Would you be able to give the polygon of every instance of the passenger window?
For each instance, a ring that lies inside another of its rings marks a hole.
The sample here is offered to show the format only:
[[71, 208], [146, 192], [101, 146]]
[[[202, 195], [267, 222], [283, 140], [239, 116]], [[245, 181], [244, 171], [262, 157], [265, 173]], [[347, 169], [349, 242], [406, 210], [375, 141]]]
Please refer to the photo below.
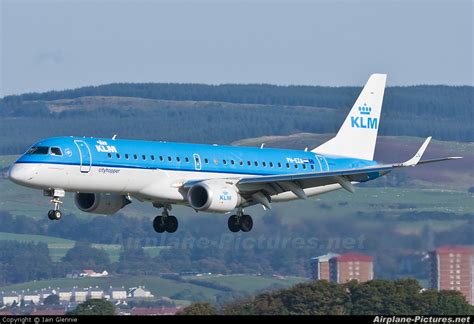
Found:
[[227, 164], [226, 160], [223, 160], [223, 164], [226, 165]]
[[231, 160], [231, 164], [234, 165], [235, 164], [234, 160]]
[[165, 160], [163, 158], [163, 156], [159, 156], [159, 160], [161, 161]]
[[273, 162], [269, 162], [270, 167], [273, 168], [274, 166]]
[[303, 165], [303, 169], [306, 169], [306, 165], [304, 163]]
[[189, 158], [187, 157], [185, 157], [185, 162], [189, 162]]
[[117, 153], [116, 156], [119, 160], [121, 156], [120, 155], [120, 154]]
[[153, 160], [155, 160], [155, 156], [153, 155], [151, 155], [151, 160], [155, 161]]
[[263, 167], [266, 167], [266, 162], [262, 162]]
[[168, 156], [168, 161], [170, 161], [171, 163], [172, 159], [171, 156]]
[[247, 161], [247, 165], [250, 166], [251, 166], [251, 162], [249, 161]]
[[112, 155], [111, 153], [108, 153], [108, 157], [109, 159], [113, 156]]
[[125, 157], [128, 161], [129, 157], [129, 154], [125, 154]]
[[296, 170], [298, 168], [298, 164], [295, 164], [294, 167]]
[[314, 165], [311, 165], [311, 169], [314, 169]]
[[135, 153], [134, 156], [133, 156], [136, 161], [138, 158], [138, 157]]
[[207, 165], [209, 162], [209, 161], [206, 157], [205, 160], [204, 160]]
[[286, 166], [289, 170], [290, 166], [289, 163], [286, 163]]
[[258, 166], [258, 162], [256, 161], [254, 162], [255, 166]]
[[239, 163], [242, 167], [243, 165], [243, 161], [240, 161]]
[[52, 147], [51, 150], [51, 155], [61, 156], [62, 154], [61, 149], [57, 147]]
[[146, 160], [146, 156], [144, 155], [142, 155], [142, 159], [145, 160]]
[[176, 157], [177, 162], [180, 162], [180, 158], [178, 157]]
[[279, 161], [278, 163], [278, 167], [281, 168], [282, 166], [282, 165]]

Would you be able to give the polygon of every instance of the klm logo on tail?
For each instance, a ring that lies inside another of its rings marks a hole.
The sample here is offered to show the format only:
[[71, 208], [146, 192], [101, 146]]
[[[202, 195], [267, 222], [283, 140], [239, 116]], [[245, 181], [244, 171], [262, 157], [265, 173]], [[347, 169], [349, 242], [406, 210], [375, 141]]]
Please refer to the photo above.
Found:
[[351, 116], [351, 127], [354, 128], [373, 129], [377, 129], [378, 125], [378, 118], [375, 118], [369, 117], [373, 108], [369, 107], [365, 104], [362, 106], [358, 107], [359, 115], [361, 116]]

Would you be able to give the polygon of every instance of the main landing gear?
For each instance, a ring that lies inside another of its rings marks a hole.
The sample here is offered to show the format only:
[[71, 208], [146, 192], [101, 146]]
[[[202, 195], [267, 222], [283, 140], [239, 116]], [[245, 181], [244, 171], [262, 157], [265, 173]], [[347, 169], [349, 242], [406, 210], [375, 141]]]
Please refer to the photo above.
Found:
[[156, 216], [153, 221], [153, 227], [156, 232], [161, 233], [165, 232], [172, 233], [176, 232], [176, 231], [178, 227], [178, 221], [176, 217], [168, 214], [168, 211], [171, 210], [171, 205], [166, 205], [162, 207], [164, 208], [163, 212], [161, 216]]
[[53, 209], [48, 212], [48, 218], [51, 220], [60, 220], [62, 216], [62, 214], [60, 210], [59, 211], [59, 207], [62, 202], [59, 198], [64, 198], [65, 194], [64, 190], [58, 189], [51, 189], [49, 190], [44, 190], [43, 195], [44, 193], [44, 196], [52, 197], [51, 201], [50, 202], [54, 205]]
[[237, 214], [235, 215], [230, 216], [228, 220], [228, 227], [231, 232], [236, 232], [240, 231], [244, 232], [248, 232], [252, 229], [253, 225], [253, 221], [251, 216], [243, 213], [243, 209], [238, 209]]

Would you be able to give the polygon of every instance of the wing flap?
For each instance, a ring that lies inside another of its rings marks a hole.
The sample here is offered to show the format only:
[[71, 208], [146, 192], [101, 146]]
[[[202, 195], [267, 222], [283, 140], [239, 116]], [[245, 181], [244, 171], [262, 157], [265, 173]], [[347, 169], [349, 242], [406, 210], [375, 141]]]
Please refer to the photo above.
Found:
[[[293, 192], [296, 196], [302, 199], [306, 199], [303, 189], [328, 185], [331, 184], [338, 184], [349, 192], [354, 192], [353, 182], [365, 182], [382, 176], [396, 168], [411, 167], [421, 164], [458, 159], [463, 157], [449, 157], [427, 160], [421, 160], [422, 156], [426, 149], [432, 137], [428, 137], [414, 156], [410, 159], [404, 162], [391, 164], [371, 166], [360, 168], [333, 171], [329, 171], [283, 175], [267, 176], [243, 178], [237, 182], [237, 186], [241, 192], [262, 190], [271, 195], [277, 193], [289, 191]], [[271, 188], [268, 192], [265, 188]]]

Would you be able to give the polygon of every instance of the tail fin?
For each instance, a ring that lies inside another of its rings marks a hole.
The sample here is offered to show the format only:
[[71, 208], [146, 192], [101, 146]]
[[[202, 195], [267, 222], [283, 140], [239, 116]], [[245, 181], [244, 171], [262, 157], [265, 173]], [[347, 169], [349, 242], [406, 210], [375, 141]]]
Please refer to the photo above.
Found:
[[386, 81], [386, 74], [372, 74], [366, 84], [338, 132], [336, 136], [313, 150], [311, 151], [319, 154], [341, 156], [357, 158], [368, 160], [373, 160], [377, 136]]

